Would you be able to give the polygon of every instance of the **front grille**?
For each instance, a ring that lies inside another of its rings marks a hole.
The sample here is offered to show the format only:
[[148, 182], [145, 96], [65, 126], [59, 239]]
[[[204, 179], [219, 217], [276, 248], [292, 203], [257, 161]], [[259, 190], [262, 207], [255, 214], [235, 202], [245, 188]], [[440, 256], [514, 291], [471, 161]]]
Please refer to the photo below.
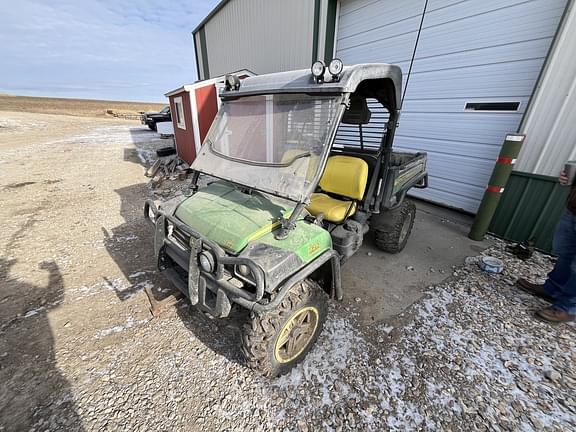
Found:
[[190, 241], [190, 235], [174, 226], [172, 232], [172, 236], [178, 243], [184, 247], [184, 248], [189, 249]]

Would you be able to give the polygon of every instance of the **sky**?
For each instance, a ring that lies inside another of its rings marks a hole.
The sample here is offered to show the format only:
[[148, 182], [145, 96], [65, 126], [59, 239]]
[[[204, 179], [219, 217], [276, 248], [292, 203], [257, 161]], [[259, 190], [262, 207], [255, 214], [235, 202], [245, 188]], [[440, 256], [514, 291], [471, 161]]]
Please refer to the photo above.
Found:
[[191, 32], [220, 0], [0, 0], [0, 93], [19, 95], [158, 102], [165, 101], [163, 94], [197, 79], [193, 40]]

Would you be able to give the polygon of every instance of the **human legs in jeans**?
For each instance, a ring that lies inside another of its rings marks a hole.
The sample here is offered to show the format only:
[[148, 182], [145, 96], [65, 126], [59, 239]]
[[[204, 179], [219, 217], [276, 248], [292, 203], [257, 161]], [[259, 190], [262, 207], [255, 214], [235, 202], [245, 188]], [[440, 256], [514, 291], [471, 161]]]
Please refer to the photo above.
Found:
[[557, 227], [553, 245], [554, 251], [559, 257], [554, 268], [549, 274], [544, 286], [545, 291], [554, 299], [553, 305], [555, 309], [561, 310], [571, 315], [576, 315], [576, 216], [567, 209]]

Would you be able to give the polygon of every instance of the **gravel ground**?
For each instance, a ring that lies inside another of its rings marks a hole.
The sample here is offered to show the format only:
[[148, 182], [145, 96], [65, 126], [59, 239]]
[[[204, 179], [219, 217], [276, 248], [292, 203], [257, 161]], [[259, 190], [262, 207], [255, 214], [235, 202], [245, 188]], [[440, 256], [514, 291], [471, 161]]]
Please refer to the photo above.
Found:
[[[0, 238], [0, 430], [417, 430], [576, 430], [576, 351], [573, 325], [554, 326], [534, 319], [533, 311], [546, 305], [512, 286], [519, 274], [537, 280], [551, 268], [551, 258], [537, 253], [526, 263], [506, 254], [503, 241], [484, 253], [503, 258], [506, 270], [501, 276], [484, 273], [474, 264], [458, 266], [444, 283], [430, 287], [426, 296], [392, 321], [369, 326], [359, 325], [359, 305], [332, 303], [324, 332], [307, 358], [288, 375], [268, 381], [243, 366], [238, 347], [238, 328], [243, 316], [213, 321], [182, 302], [158, 318], [151, 318], [143, 288], [165, 291], [170, 287], [154, 270], [150, 230], [141, 218], [141, 202], [151, 194], [141, 174], [153, 148], [163, 143], [133, 123], [98, 123], [68, 118], [66, 129], [56, 141], [30, 135], [29, 122], [46, 124], [44, 131], [50, 133], [55, 117], [0, 113], [3, 124], [23, 124], [1, 143], [0, 200], [0, 222], [5, 227]], [[164, 185], [166, 190], [179, 191], [175, 182]]]

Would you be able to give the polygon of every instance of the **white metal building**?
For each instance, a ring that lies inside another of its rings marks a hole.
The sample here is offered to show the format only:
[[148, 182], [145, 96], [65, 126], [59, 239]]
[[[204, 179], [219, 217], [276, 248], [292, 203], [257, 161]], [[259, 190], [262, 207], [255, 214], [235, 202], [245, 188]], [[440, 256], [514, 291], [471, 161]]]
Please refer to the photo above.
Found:
[[527, 174], [544, 174], [551, 182], [566, 159], [575, 158], [576, 130], [570, 123], [575, 121], [576, 32], [574, 0], [296, 0], [288, 2], [280, 0], [224, 0], [194, 31], [199, 77], [204, 78], [246, 67], [257, 74], [309, 67], [313, 60], [340, 57], [345, 64], [379, 62], [399, 64], [404, 71], [405, 99], [395, 143], [396, 148], [427, 151], [429, 155], [430, 188], [415, 193], [421, 198], [474, 213], [478, 207], [506, 133], [525, 132], [527, 137], [517, 168]]

